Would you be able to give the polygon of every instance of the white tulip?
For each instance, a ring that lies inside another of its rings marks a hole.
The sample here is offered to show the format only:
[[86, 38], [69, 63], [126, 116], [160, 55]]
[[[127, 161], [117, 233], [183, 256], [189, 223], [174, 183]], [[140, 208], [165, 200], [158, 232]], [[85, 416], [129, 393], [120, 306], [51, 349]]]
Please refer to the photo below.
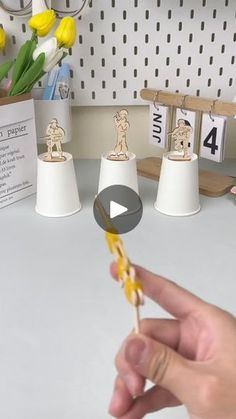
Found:
[[43, 68], [44, 71], [47, 72], [51, 71], [54, 67], [61, 59], [64, 53], [64, 50], [62, 49], [57, 49], [54, 55], [50, 61], [48, 60], [47, 62], [46, 59]]
[[34, 62], [41, 53], [45, 53], [45, 61], [43, 67], [43, 71], [45, 72], [49, 72], [61, 59], [64, 53], [64, 49], [60, 48], [59, 50], [57, 43], [57, 39], [53, 37], [45, 41], [34, 50], [33, 55]]

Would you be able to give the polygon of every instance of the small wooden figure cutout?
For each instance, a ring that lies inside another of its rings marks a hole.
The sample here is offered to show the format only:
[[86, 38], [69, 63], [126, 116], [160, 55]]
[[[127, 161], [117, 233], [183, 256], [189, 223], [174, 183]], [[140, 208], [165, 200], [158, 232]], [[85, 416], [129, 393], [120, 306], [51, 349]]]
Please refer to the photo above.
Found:
[[[57, 118], [53, 118], [50, 122], [47, 128], [46, 133], [47, 134], [45, 138], [46, 138], [47, 142], [46, 141], [47, 147], [47, 153], [44, 159], [44, 161], [51, 162], [59, 162], [64, 161], [66, 160], [65, 156], [63, 156], [62, 146], [62, 142], [64, 138], [65, 134], [65, 132], [63, 128], [59, 126], [59, 124]], [[53, 148], [56, 148], [56, 152], [53, 152]]]
[[115, 126], [117, 133], [117, 137], [116, 144], [113, 151], [112, 151], [108, 154], [107, 159], [112, 160], [116, 160], [120, 161], [124, 160], [128, 160], [129, 158], [127, 153], [128, 151], [127, 138], [126, 140], [127, 131], [130, 125], [128, 119], [128, 112], [125, 108], [115, 114], [114, 118]]
[[168, 158], [172, 160], [182, 161], [191, 160], [191, 157], [189, 153], [188, 147], [190, 136], [192, 132], [192, 128], [188, 120], [182, 119], [178, 119], [177, 123], [177, 127], [175, 127], [173, 131], [169, 133], [169, 134], [174, 141], [175, 149], [179, 154], [175, 154], [171, 155], [171, 153]]

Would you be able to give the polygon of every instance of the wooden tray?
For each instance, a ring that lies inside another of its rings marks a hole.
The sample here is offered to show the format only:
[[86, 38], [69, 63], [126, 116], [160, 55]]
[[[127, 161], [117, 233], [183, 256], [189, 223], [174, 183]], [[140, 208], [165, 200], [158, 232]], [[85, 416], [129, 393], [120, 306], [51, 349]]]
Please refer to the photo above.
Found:
[[[229, 192], [231, 188], [234, 183], [232, 178], [228, 176], [221, 175], [214, 172], [204, 171], [206, 170], [199, 170], [199, 190], [201, 194], [211, 197], [218, 197], [223, 195]], [[141, 160], [137, 162], [138, 175], [146, 177], [155, 180], [159, 180], [161, 167], [162, 159], [157, 157], [149, 157]]]

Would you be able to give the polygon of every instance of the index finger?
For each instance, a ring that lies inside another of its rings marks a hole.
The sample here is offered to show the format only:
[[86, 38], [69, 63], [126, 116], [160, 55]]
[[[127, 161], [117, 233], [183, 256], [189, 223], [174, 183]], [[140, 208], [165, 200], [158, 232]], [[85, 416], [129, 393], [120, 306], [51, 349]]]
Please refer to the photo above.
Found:
[[[189, 316], [194, 313], [198, 312], [202, 312], [207, 305], [205, 302], [185, 289], [181, 287], [175, 283], [169, 280], [150, 272], [140, 266], [134, 265], [136, 272], [137, 276], [141, 281], [143, 285], [144, 290], [144, 294], [156, 302], [163, 308], [175, 317], [179, 319], [183, 319]], [[117, 279], [117, 267], [115, 262], [111, 266], [111, 272], [113, 277]]]

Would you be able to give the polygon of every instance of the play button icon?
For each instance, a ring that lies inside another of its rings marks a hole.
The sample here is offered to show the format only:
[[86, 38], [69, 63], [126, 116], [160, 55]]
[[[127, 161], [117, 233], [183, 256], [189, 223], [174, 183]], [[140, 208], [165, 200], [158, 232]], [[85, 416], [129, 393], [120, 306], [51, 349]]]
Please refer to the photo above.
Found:
[[99, 193], [95, 199], [93, 209], [95, 219], [98, 224], [103, 230], [111, 232], [116, 232], [119, 234], [127, 233], [136, 227], [140, 221], [142, 216], [143, 210], [142, 202], [138, 194], [131, 188], [121, 185], [113, 185], [106, 188]]
[[124, 206], [117, 203], [118, 202], [111, 201], [110, 204], [110, 218], [112, 219], [128, 211], [128, 208], [124, 207]]

